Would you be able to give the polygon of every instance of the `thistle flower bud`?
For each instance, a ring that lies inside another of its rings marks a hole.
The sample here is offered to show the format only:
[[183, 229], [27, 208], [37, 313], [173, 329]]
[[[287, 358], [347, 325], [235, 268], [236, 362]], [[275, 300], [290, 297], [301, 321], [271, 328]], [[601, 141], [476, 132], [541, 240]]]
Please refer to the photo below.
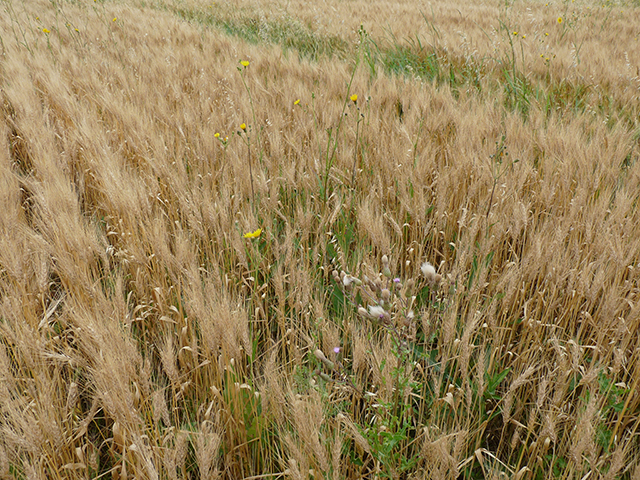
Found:
[[366, 318], [370, 318], [369, 314], [366, 309], [361, 306], [359, 306], [357, 310], [358, 314]]
[[328, 369], [333, 370], [335, 367], [334, 363], [327, 359], [325, 355], [320, 349], [316, 349], [314, 352], [314, 356], [324, 364]]
[[383, 255], [382, 260], [383, 270], [382, 268], [382, 273], [385, 277], [389, 278], [393, 277], [392, 276], [389, 266], [389, 260], [387, 256], [388, 255]]
[[319, 360], [321, 361], [326, 358], [325, 354], [320, 349], [316, 349], [314, 352], [314, 356]]
[[415, 284], [415, 283], [414, 279], [410, 279], [405, 282], [405, 285], [407, 293], [411, 292]]
[[391, 295], [391, 293], [389, 289], [386, 288], [381, 290], [381, 295], [380, 293], [382, 300], [386, 303], [388, 303], [390, 299]]

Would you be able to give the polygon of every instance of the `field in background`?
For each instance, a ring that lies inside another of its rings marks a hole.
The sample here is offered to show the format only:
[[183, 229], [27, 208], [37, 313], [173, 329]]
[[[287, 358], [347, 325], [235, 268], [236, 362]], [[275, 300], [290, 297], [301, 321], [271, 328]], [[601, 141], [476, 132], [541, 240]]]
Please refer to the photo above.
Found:
[[207, 2], [196, 0], [0, 0], [0, 478], [226, 478], [563, 479], [640, 477], [640, 206], [640, 6], [637, 1], [426, 2], [404, 1], [269, 1]]

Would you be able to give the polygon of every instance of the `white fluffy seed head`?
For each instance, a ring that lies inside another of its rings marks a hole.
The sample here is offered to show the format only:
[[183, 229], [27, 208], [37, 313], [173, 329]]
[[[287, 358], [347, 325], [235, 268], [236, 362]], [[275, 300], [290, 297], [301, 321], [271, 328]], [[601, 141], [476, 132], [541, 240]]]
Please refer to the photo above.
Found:
[[421, 270], [424, 276], [428, 278], [428, 277], [435, 276], [436, 270], [435, 272], [435, 267], [428, 262], [424, 262], [421, 266]]
[[423, 275], [427, 280], [430, 285], [435, 285], [440, 281], [442, 277], [438, 274], [437, 274], [434, 266], [428, 262], [424, 262], [421, 266], [421, 271]]
[[373, 317], [377, 319], [384, 317], [386, 314], [386, 312], [382, 306], [374, 305], [376, 306], [370, 306], [368, 307], [369, 311], [369, 314]]

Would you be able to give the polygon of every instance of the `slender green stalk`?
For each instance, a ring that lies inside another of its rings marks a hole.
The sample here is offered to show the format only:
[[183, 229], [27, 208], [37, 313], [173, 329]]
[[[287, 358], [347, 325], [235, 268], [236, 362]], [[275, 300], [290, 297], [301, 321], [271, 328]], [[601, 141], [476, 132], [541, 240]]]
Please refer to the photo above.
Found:
[[336, 152], [338, 147], [338, 143], [339, 135], [345, 113], [350, 97], [351, 86], [360, 62], [360, 56], [358, 55], [347, 86], [347, 91], [343, 103], [342, 109], [334, 137], [330, 137], [329, 142], [333, 139], [333, 146], [330, 155], [328, 151], [325, 163], [325, 171], [322, 184], [322, 193], [321, 198], [326, 205], [327, 197], [327, 190], [329, 173], [335, 159]]

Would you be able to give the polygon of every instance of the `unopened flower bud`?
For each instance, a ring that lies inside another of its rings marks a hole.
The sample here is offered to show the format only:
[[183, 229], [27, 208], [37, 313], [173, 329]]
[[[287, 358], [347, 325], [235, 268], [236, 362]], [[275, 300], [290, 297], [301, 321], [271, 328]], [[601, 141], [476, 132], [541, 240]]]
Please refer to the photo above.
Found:
[[389, 266], [389, 260], [387, 256], [388, 255], [383, 255], [382, 260], [383, 267], [382, 272], [383, 275], [388, 278], [391, 278], [392, 276]]
[[334, 363], [327, 359], [323, 352], [319, 349], [318, 349], [314, 351], [314, 354], [318, 360], [320, 360], [328, 369], [333, 370], [335, 367]]
[[407, 293], [411, 291], [413, 288], [415, 284], [415, 281], [412, 279], [410, 279], [405, 282]]
[[381, 290], [381, 297], [384, 302], [389, 302], [391, 295], [391, 294], [390, 290], [385, 288]]
[[320, 349], [316, 349], [314, 352], [314, 356], [319, 360], [321, 361], [326, 358], [325, 354]]

